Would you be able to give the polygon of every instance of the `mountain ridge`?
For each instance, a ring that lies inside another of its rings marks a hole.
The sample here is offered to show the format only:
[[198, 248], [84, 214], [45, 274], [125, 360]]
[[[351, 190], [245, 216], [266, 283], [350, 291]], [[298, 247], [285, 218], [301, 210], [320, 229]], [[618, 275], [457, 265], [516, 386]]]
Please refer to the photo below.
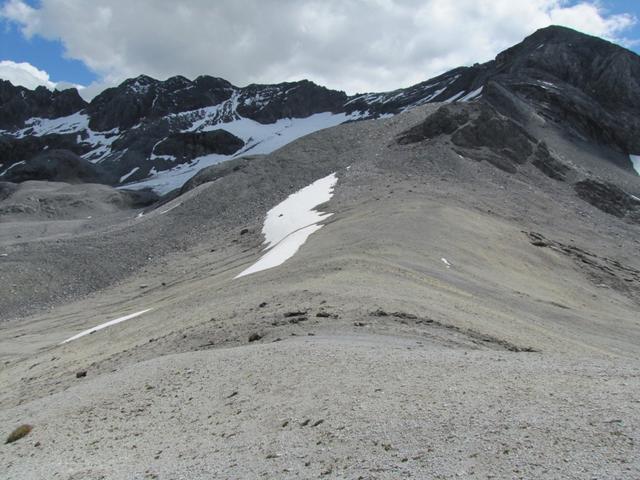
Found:
[[[533, 105], [538, 114], [559, 125], [573, 135], [627, 154], [640, 153], [640, 137], [634, 133], [640, 129], [640, 57], [618, 45], [562, 27], [550, 26], [535, 32], [520, 43], [498, 54], [492, 61], [467, 67], [459, 67], [412, 86], [387, 92], [349, 95], [305, 80], [270, 85], [254, 84], [238, 87], [221, 78], [202, 75], [192, 80], [177, 75], [162, 81], [143, 74], [102, 92], [88, 103], [82, 100], [75, 89], [49, 93], [42, 87], [32, 91], [3, 82], [0, 86], [0, 132], [0, 179], [11, 181], [25, 176], [12, 177], [12, 165], [28, 161], [44, 149], [64, 149], [102, 167], [107, 174], [100, 182], [112, 185], [128, 184], [134, 188], [152, 188], [162, 193], [182, 186], [184, 177], [212, 164], [240, 155], [268, 153], [303, 134], [345, 122], [392, 115], [426, 103], [475, 101], [484, 97], [504, 114], [518, 117], [518, 103]], [[235, 152], [205, 144], [194, 147], [194, 138], [180, 146], [175, 139], [188, 132], [201, 133], [217, 127], [242, 140]], [[173, 137], [173, 155], [155, 148]], [[216, 156], [221, 149], [227, 153]]]

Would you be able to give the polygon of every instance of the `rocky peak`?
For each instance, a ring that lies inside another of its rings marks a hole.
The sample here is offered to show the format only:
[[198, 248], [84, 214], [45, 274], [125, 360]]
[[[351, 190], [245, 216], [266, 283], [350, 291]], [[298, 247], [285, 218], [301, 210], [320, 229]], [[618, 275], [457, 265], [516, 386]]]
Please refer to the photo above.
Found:
[[619, 46], [602, 39], [583, 34], [564, 27], [551, 26], [538, 31], [528, 37], [520, 44], [507, 50], [496, 57], [497, 68], [510, 74], [534, 74], [538, 77], [561, 81], [581, 90], [606, 106], [640, 108], [640, 56]]
[[27, 119], [35, 117], [52, 118], [67, 116], [86, 108], [87, 104], [79, 95], [76, 89], [56, 90], [50, 90], [44, 87], [39, 87], [34, 90], [30, 90], [20, 86], [14, 86], [8, 81], [0, 80], [0, 129], [10, 129], [22, 127]]
[[241, 89], [240, 101], [238, 108], [238, 114], [262, 123], [272, 123], [282, 118], [303, 118], [321, 112], [337, 112], [342, 110], [348, 97], [343, 91], [330, 90], [307, 80], [271, 85], [261, 85], [253, 84]]
[[490, 71], [483, 80], [485, 85], [491, 82], [497, 83], [520, 100], [533, 107], [544, 117], [579, 138], [601, 144], [624, 153], [640, 152], [640, 137], [636, 134], [640, 127], [640, 58], [634, 53], [600, 38], [594, 37], [563, 27], [552, 26], [537, 31], [519, 44], [499, 54], [494, 62], [486, 64]]
[[196, 78], [193, 83], [197, 89], [204, 90], [232, 90], [236, 88], [231, 83], [226, 80], [222, 78], [205, 75], [201, 75]]

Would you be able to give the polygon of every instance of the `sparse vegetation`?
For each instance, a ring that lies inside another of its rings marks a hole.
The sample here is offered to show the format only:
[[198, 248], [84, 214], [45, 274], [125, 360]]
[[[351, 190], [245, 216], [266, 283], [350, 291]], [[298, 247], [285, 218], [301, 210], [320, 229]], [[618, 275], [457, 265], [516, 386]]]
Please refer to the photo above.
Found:
[[27, 424], [23, 424], [15, 429], [8, 437], [5, 443], [7, 444], [15, 442], [20, 439], [28, 435], [32, 431], [33, 427]]

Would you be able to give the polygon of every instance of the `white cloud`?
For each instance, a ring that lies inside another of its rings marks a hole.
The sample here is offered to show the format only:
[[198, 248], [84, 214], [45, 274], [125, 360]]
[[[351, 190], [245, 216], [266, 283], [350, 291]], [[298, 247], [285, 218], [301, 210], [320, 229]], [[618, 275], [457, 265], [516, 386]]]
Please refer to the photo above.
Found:
[[18, 63], [8, 60], [0, 61], [0, 78], [8, 80], [14, 85], [20, 85], [30, 89], [34, 89], [39, 86], [44, 86], [51, 89], [55, 88], [56, 84], [51, 81], [47, 72], [40, 70], [29, 63]]
[[553, 24], [563, 24], [585, 32], [616, 40], [636, 21], [631, 15], [610, 15], [593, 1], [569, 2], [562, 0], [291, 0], [236, 0], [227, 2], [158, 0], [92, 0], [90, 8], [85, 0], [42, 0], [36, 9], [19, 0], [9, 0], [0, 11], [0, 15], [20, 25], [25, 36], [35, 35], [62, 40], [68, 57], [81, 60], [100, 76], [100, 82], [110, 84], [142, 73], [160, 78], [178, 74], [193, 77], [202, 74], [221, 76], [239, 85], [255, 82], [268, 83], [308, 78], [322, 84], [350, 92], [387, 90], [416, 83], [453, 67], [489, 60], [501, 50], [517, 42], [538, 28]]
[[71, 88], [76, 88], [85, 99], [90, 99], [105, 87], [103, 87], [96, 91], [96, 88], [90, 89], [86, 92], [84, 86], [67, 82], [53, 82], [47, 72], [38, 68], [27, 62], [22, 62], [18, 63], [10, 60], [2, 60], [0, 63], [0, 79], [8, 80], [14, 85], [32, 89], [43, 86], [51, 90], [55, 89], [60, 90]]
[[552, 23], [568, 26], [587, 33], [619, 41], [618, 34], [624, 31], [633, 25], [637, 21], [632, 15], [620, 15], [604, 16], [601, 9], [596, 4], [580, 3], [573, 6], [562, 8], [555, 8], [551, 10], [549, 15]]

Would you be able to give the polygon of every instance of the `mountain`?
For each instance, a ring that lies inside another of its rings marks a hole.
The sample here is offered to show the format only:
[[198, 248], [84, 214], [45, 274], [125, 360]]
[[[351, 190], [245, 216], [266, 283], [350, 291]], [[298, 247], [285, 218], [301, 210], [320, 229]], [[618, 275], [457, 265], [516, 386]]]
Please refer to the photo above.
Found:
[[0, 79], [0, 129], [14, 130], [23, 127], [26, 121], [32, 118], [52, 118], [65, 117], [84, 109], [87, 105], [75, 89], [69, 89], [62, 91], [51, 91], [44, 87], [39, 87], [34, 90], [30, 90], [20, 86], [14, 86], [8, 81]]
[[[173, 77], [161, 82], [145, 75], [125, 81], [119, 87], [107, 89], [86, 105], [73, 89], [55, 93], [42, 88], [32, 91], [3, 82], [0, 92], [1, 132], [0, 143], [0, 177], [11, 182], [25, 176], [12, 176], [12, 164], [29, 161], [45, 149], [65, 149], [99, 166], [106, 173], [99, 181], [112, 185], [126, 185], [130, 188], [150, 187], [162, 194], [179, 187], [191, 176], [206, 166], [246, 154], [267, 154], [305, 134], [345, 122], [391, 115], [428, 103], [473, 101], [483, 96], [504, 113], [516, 115], [520, 104], [532, 105], [538, 114], [563, 126], [569, 133], [627, 154], [640, 152], [638, 104], [640, 63], [637, 55], [614, 44], [560, 27], [550, 27], [539, 31], [486, 64], [458, 68], [415, 86], [386, 93], [372, 93], [347, 97], [343, 92], [333, 91], [306, 81], [273, 85], [251, 85], [239, 89], [223, 79], [203, 76], [191, 81], [183, 77]], [[237, 139], [217, 134], [216, 140], [207, 132], [223, 130]]]
[[[486, 64], [461, 68], [407, 89], [349, 97], [306, 82], [237, 88], [220, 79], [131, 79], [69, 115], [11, 127], [2, 144], [35, 156], [11, 165], [0, 184], [0, 427], [10, 441], [0, 449], [4, 478], [540, 478], [639, 478], [640, 310], [640, 161], [636, 137], [638, 56], [610, 43], [557, 26], [539, 31]], [[159, 172], [148, 176], [149, 163]]]

